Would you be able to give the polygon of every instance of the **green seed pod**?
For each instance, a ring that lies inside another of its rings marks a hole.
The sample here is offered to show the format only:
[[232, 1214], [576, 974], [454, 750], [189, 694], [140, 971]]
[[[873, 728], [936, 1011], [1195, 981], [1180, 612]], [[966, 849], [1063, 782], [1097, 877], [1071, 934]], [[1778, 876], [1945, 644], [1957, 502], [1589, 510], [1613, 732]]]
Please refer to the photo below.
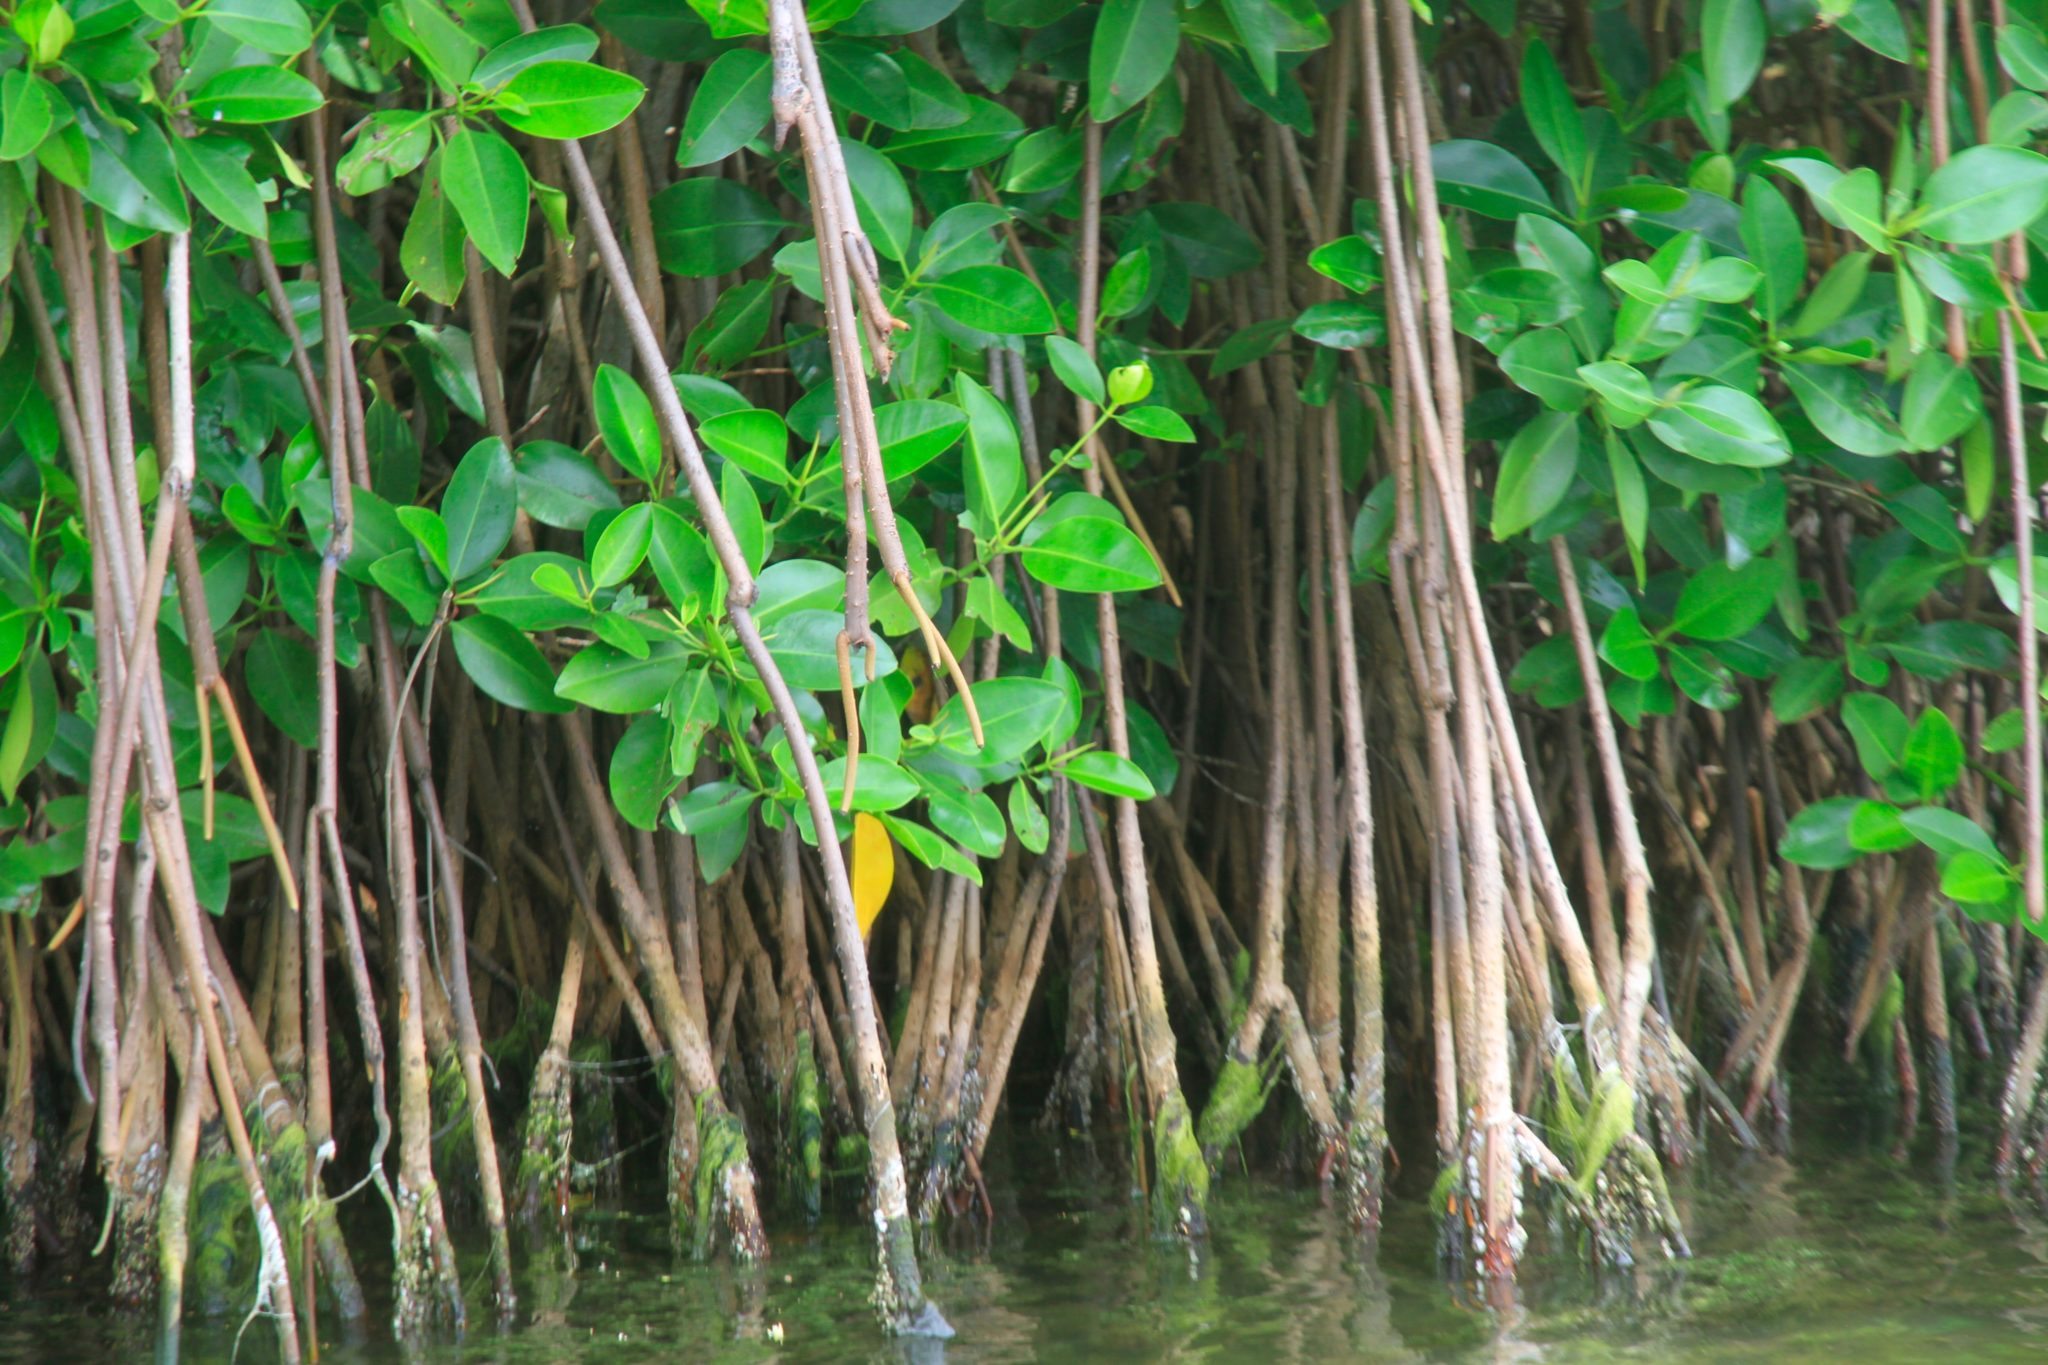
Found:
[[1114, 368], [1107, 377], [1107, 388], [1110, 399], [1119, 406], [1128, 406], [1142, 401], [1153, 389], [1153, 376], [1147, 364], [1141, 362]]

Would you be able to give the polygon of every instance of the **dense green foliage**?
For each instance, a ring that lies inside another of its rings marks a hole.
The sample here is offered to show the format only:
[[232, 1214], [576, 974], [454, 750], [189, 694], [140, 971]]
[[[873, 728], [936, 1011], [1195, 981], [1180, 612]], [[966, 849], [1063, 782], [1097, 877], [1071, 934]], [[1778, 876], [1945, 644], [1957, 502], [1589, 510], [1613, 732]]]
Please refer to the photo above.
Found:
[[[2004, 1087], [2003, 1161], [2030, 1149], [2048, 1007], [2035, 552], [2048, 355], [2048, 13], [1873, 1], [1327, 6], [1305, 0], [632, 0], [301, 5], [300, 0], [20, 0], [0, 38], [0, 883], [9, 1069], [0, 1142], [17, 1269], [38, 1145], [98, 1174], [146, 1241], [164, 1156], [180, 1210], [204, 1126], [195, 1274], [210, 1305], [248, 1288], [289, 1327], [295, 1283], [363, 1311], [320, 1168], [363, 1166], [391, 1209], [399, 1329], [465, 1318], [443, 1198], [489, 1227], [497, 1308], [513, 1308], [508, 1219], [566, 1218], [583, 1062], [632, 1030], [662, 1069], [670, 1203], [680, 1242], [765, 1255], [755, 1167], [802, 1217], [820, 1216], [827, 1178], [866, 1163], [885, 1321], [933, 1331], [906, 1222], [989, 1206], [978, 1162], [1021, 1035], [1061, 1060], [1049, 1106], [1080, 1130], [1104, 1101], [1160, 1224], [1199, 1236], [1214, 1163], [1251, 1140], [1283, 1066], [1307, 1123], [1268, 1125], [1371, 1226], [1382, 1199], [1390, 1091], [1433, 1120], [1446, 1248], [1506, 1284], [1524, 1245], [1512, 1191], [1532, 1172], [1603, 1262], [1685, 1242], [1662, 1175], [1698, 1149], [1691, 1099], [1748, 1145], [1760, 1112], [1790, 1117], [1779, 1050], [1801, 1009], [1880, 1049], [1917, 1117], [1919, 1048], [1940, 1132], [1956, 1132], [1951, 1016]], [[535, 1080], [510, 1194], [497, 1167], [513, 1101], [485, 1083], [485, 1048]], [[74, 1093], [36, 1087], [37, 1010], [70, 1012]], [[1836, 946], [1848, 984], [1820, 1006], [1808, 974]], [[232, 1160], [254, 1212], [223, 1208]], [[1387, 1075], [1389, 1012], [1411, 1069]], [[185, 1253], [164, 1251], [170, 1320]], [[1032, 1013], [1043, 972], [1065, 1018]]]

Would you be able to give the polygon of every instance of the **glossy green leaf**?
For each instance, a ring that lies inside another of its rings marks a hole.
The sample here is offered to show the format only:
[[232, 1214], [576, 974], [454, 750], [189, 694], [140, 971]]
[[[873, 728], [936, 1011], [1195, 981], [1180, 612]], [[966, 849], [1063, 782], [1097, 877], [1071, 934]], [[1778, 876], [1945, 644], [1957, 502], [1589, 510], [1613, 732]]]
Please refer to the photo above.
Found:
[[745, 48], [737, 48], [721, 54], [704, 73], [691, 100], [677, 148], [677, 165], [687, 168], [711, 164], [733, 154], [762, 131], [772, 115], [771, 98], [772, 71], [768, 54]]
[[662, 461], [662, 443], [652, 404], [636, 381], [624, 371], [606, 363], [598, 368], [593, 387], [593, 401], [597, 423], [607, 449], [619, 463], [651, 488], [658, 485]]
[[1911, 225], [1933, 240], [1955, 244], [1986, 243], [2024, 229], [2048, 209], [2048, 157], [2018, 147], [1983, 145], [1964, 149], [1931, 174], [1923, 189]]
[[1569, 490], [1577, 470], [1579, 450], [1578, 418], [1567, 412], [1544, 412], [1523, 426], [1502, 452], [1500, 473], [1494, 499], [1491, 532], [1496, 540], [1504, 540], [1527, 529], [1554, 508]]
[[442, 502], [442, 515], [448, 527], [448, 563], [452, 579], [458, 583], [490, 564], [509, 541], [517, 510], [517, 487], [512, 457], [500, 440], [490, 437], [474, 446], [458, 464]]
[[523, 631], [497, 616], [483, 615], [459, 617], [450, 627], [455, 653], [465, 672], [483, 693], [504, 705], [522, 710], [560, 714], [573, 708], [555, 692], [555, 676], [538, 649]]
[[1749, 632], [1771, 612], [1783, 569], [1774, 560], [1753, 559], [1737, 569], [1720, 562], [1709, 564], [1686, 579], [1672, 614], [1671, 632], [1701, 641], [1732, 640]]
[[1053, 331], [1057, 323], [1052, 308], [1042, 291], [1024, 274], [1007, 266], [985, 265], [967, 267], [924, 285], [921, 292], [954, 321], [978, 331], [1001, 335], [1040, 335]]
[[529, 216], [530, 184], [523, 160], [502, 137], [481, 129], [464, 129], [446, 142], [439, 160], [443, 187], [476, 248], [483, 258], [507, 277], [515, 273], [526, 241]]
[[204, 85], [191, 103], [191, 117], [199, 124], [221, 123], [258, 125], [287, 122], [320, 108], [324, 101], [317, 88], [302, 75], [276, 67], [259, 65], [232, 67], [215, 76]]
[[762, 253], [787, 226], [770, 201], [738, 181], [716, 178], [697, 178], [678, 181], [654, 197], [652, 210], [657, 253], [664, 270], [687, 277], [708, 277], [736, 270]]
[[1146, 98], [1172, 70], [1178, 47], [1180, 26], [1173, 0], [1105, 0], [1100, 18], [1096, 21], [1090, 46], [1088, 69], [1090, 112], [1097, 121], [1108, 123]]

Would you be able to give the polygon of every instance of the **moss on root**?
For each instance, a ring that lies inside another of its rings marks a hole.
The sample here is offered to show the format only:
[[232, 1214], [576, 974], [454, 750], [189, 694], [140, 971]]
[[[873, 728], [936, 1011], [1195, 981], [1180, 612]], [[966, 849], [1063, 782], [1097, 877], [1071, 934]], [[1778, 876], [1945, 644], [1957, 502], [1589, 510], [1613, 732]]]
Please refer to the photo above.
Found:
[[1231, 1055], [1226, 1058], [1196, 1128], [1196, 1137], [1204, 1158], [1212, 1164], [1219, 1159], [1225, 1150], [1236, 1142], [1262, 1109], [1269, 1089], [1257, 1063]]
[[790, 1111], [791, 1188], [806, 1221], [814, 1224], [822, 1215], [823, 1125], [818, 1074], [811, 1034], [801, 1030], [797, 1037], [795, 1070]]
[[710, 1093], [700, 1097], [697, 1106], [698, 1159], [693, 1189], [694, 1199], [693, 1255], [701, 1259], [709, 1254], [720, 1224], [729, 1210], [728, 1187], [734, 1178], [745, 1178], [748, 1154], [744, 1125]]
[[1169, 1093], [1154, 1118], [1153, 1133], [1156, 1179], [1153, 1191], [1155, 1218], [1160, 1227], [1189, 1236], [1199, 1236], [1206, 1230], [1206, 1203], [1209, 1185], [1209, 1168], [1196, 1137], [1195, 1124], [1183, 1094], [1177, 1088]]
[[562, 1197], [572, 1169], [573, 1119], [566, 1079], [556, 1075], [557, 1084], [534, 1090], [522, 1126], [520, 1155], [516, 1176], [514, 1207], [521, 1219], [535, 1224], [561, 1212]]

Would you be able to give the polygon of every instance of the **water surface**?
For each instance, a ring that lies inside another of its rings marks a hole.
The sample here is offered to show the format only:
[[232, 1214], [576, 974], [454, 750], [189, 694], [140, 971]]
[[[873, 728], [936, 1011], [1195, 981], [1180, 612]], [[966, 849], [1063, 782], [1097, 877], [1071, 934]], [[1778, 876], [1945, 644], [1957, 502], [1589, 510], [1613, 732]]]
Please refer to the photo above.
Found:
[[[572, 1278], [535, 1256], [524, 1268], [520, 1325], [505, 1335], [485, 1329], [414, 1359], [442, 1363], [843, 1361], [984, 1362], [1045, 1361], [1460, 1361], [1968, 1362], [2048, 1359], [2048, 1222], [2000, 1199], [1970, 1160], [1947, 1186], [1918, 1164], [1838, 1152], [1795, 1160], [1720, 1155], [1690, 1174], [1681, 1193], [1697, 1254], [1692, 1262], [1597, 1278], [1545, 1254], [1533, 1259], [1517, 1317], [1503, 1326], [1435, 1273], [1432, 1230], [1415, 1193], [1394, 1202], [1378, 1252], [1364, 1255], [1315, 1193], [1233, 1175], [1219, 1181], [1211, 1237], [1196, 1249], [1149, 1238], [1116, 1179], [1069, 1169], [1039, 1148], [1035, 1168], [999, 1177], [994, 1232], [952, 1230], [926, 1251], [929, 1288], [959, 1333], [947, 1344], [885, 1341], [868, 1311], [868, 1247], [853, 1222], [778, 1236], [771, 1263], [758, 1273], [671, 1261], [659, 1217], [586, 1209], [578, 1223], [580, 1269]], [[153, 1350], [148, 1325], [109, 1314], [80, 1283], [39, 1284], [32, 1300], [0, 1295], [0, 1359], [146, 1361]], [[234, 1353], [234, 1324], [194, 1323], [185, 1333], [185, 1360], [226, 1360]], [[327, 1324], [323, 1365], [383, 1365], [403, 1358], [388, 1343], [344, 1344]], [[241, 1360], [271, 1359], [272, 1341], [260, 1323], [243, 1338]], [[371, 1235], [353, 1238], [368, 1281], [384, 1276]]]

